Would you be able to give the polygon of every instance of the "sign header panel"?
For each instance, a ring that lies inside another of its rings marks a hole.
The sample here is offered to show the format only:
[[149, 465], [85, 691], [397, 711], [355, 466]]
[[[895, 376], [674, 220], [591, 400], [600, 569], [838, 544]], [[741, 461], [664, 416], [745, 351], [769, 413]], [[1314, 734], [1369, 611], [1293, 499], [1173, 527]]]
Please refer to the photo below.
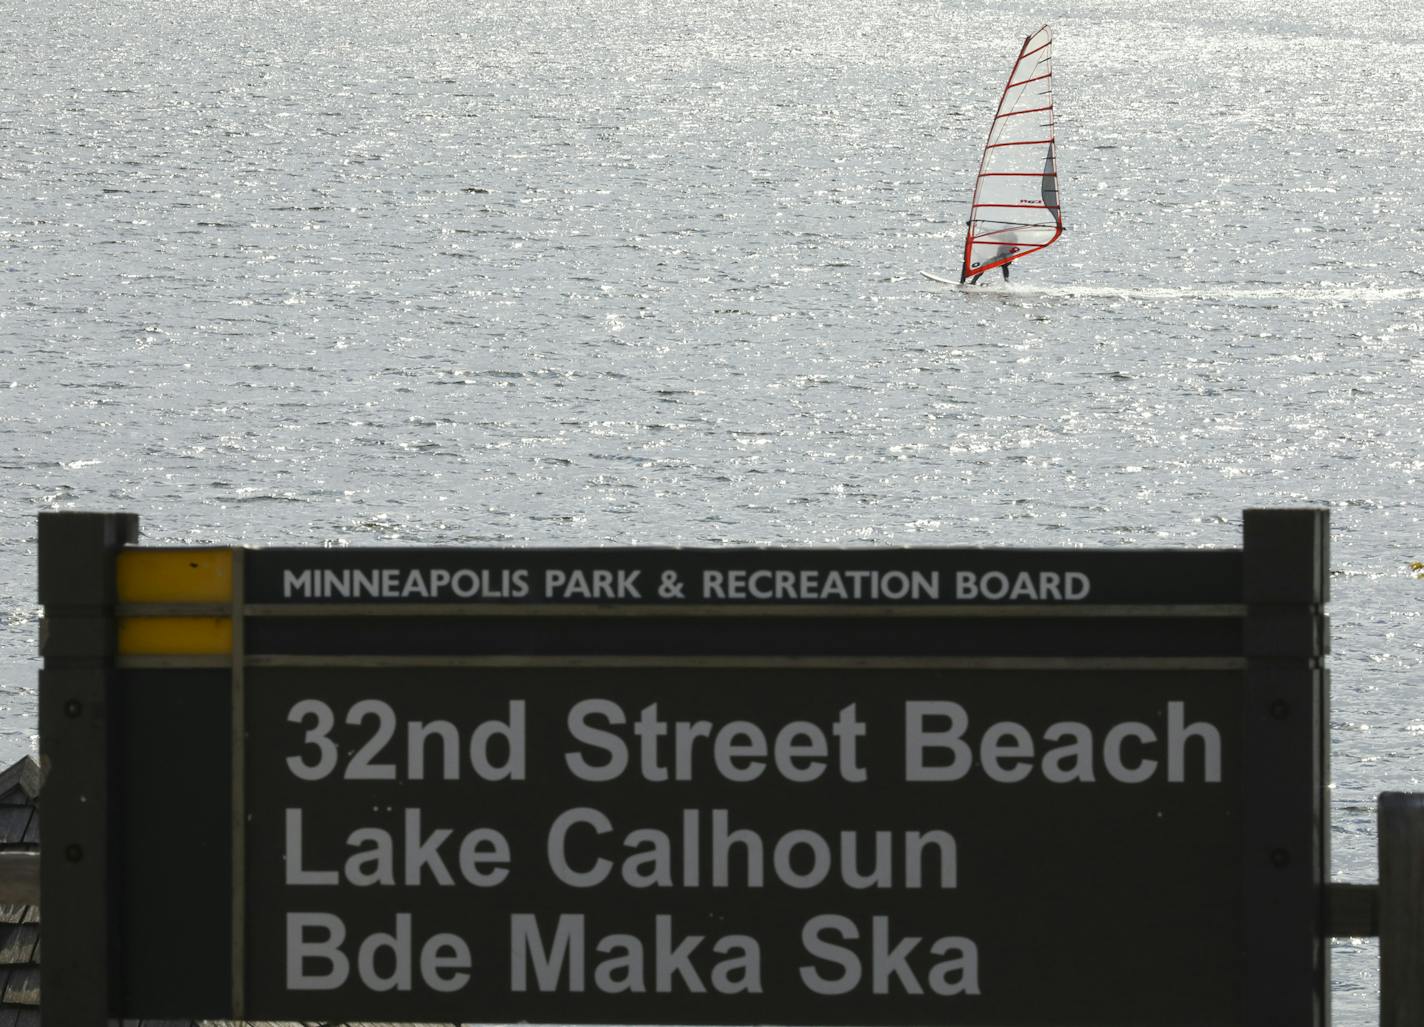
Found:
[[1188, 604], [1241, 602], [1242, 593], [1240, 551], [993, 550], [989, 549], [745, 550], [648, 549], [380, 549], [261, 549], [247, 553], [246, 600], [258, 604], [330, 602], [350, 603], [687, 604], [957, 604], [980, 603], [1045, 604]]

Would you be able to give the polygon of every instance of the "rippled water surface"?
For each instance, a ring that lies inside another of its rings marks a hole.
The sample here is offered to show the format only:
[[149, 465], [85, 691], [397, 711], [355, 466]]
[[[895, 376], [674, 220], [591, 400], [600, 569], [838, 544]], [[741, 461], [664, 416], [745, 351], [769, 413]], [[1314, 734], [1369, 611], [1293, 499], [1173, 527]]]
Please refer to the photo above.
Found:
[[[0, 756], [30, 752], [35, 731], [34, 514], [43, 509], [134, 509], [151, 541], [506, 544], [1237, 545], [1243, 506], [1330, 503], [1334, 525], [1332, 779], [1335, 877], [1374, 879], [1374, 798], [1382, 789], [1424, 789], [1424, 584], [1408, 566], [1423, 559], [1424, 230], [1416, 201], [1424, 32], [1390, 5], [1075, 2], [1045, 10], [1025, 3], [541, 4], [436, 0], [361, 4], [34, 1], [0, 22]], [[918, 275], [954, 272], [978, 149], [1018, 40], [1053, 18], [1066, 237], [1017, 268], [1013, 284], [964, 292]], [[1372, 944], [1339, 941], [1335, 961], [1337, 1023], [1373, 1023], [1379, 983]]]

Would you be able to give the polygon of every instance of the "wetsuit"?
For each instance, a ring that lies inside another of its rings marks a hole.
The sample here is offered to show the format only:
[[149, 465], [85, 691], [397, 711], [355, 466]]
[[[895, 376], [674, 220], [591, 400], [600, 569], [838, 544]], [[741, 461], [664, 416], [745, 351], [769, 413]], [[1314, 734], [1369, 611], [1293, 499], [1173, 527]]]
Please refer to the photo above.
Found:
[[[999, 266], [1003, 276], [1004, 281], [1009, 281], [1009, 271], [1010, 263], [1005, 263]], [[970, 278], [970, 284], [977, 284], [984, 273], [982, 271]]]

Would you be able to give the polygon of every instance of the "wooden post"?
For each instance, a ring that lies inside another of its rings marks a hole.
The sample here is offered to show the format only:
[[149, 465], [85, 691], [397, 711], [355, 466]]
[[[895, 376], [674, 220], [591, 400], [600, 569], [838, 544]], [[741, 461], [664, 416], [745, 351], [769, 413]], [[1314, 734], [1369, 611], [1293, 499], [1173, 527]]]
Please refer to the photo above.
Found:
[[1381, 1027], [1417, 1027], [1424, 1022], [1424, 794], [1384, 793], [1380, 798], [1378, 813], [1378, 839], [1380, 879], [1379, 912], [1381, 977]]
[[1243, 570], [1247, 611], [1244, 640], [1248, 664], [1244, 691], [1246, 840], [1245, 858], [1246, 945], [1245, 1024], [1251, 1027], [1318, 1027], [1325, 1022], [1328, 997], [1328, 949], [1324, 942], [1324, 881], [1328, 864], [1325, 782], [1328, 778], [1325, 750], [1327, 675], [1322, 663], [1328, 648], [1324, 605], [1328, 599], [1328, 511], [1315, 509], [1245, 510]]
[[39, 802], [42, 834], [41, 867], [44, 949], [41, 971], [42, 1023], [67, 1027], [104, 1027], [117, 1004], [118, 964], [116, 905], [119, 892], [115, 849], [110, 843], [116, 818], [117, 716], [113, 706], [113, 668], [115, 647], [116, 551], [138, 538], [137, 515], [62, 512], [39, 514], [39, 598], [45, 609], [40, 638], [44, 665], [40, 675], [39, 706], [41, 763], [45, 778]]

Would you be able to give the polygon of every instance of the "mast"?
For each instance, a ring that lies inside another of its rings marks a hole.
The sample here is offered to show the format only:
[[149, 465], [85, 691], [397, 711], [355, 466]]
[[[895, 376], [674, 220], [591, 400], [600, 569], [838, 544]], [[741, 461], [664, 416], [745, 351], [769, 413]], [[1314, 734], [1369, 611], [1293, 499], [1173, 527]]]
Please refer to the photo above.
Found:
[[984, 147], [972, 199], [960, 281], [1004, 265], [1053, 244], [1063, 231], [1059, 194], [1052, 78], [1052, 31], [1047, 25], [1026, 37], [1006, 83]]

